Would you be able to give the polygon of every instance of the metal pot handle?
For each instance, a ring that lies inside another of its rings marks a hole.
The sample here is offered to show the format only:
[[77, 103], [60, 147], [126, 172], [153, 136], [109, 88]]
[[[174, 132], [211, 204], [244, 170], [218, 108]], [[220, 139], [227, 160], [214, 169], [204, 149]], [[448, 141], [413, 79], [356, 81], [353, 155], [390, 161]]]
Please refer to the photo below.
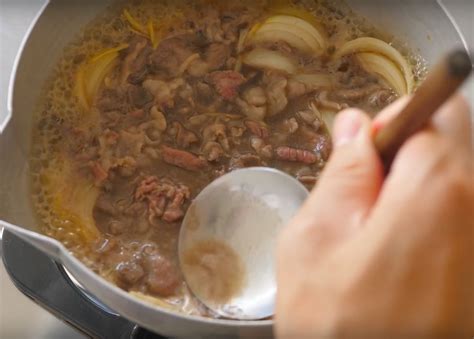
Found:
[[[1, 241], [3, 249], [2, 257], [7, 271], [15, 286], [23, 293], [52, 314], [91, 338], [136, 338], [136, 333], [140, 331], [137, 326], [121, 316], [106, 311], [89, 300], [79, 289], [75, 288], [62, 267], [52, 259], [30, 244], [24, 241], [18, 236], [5, 229]], [[149, 338], [156, 338], [150, 334]]]

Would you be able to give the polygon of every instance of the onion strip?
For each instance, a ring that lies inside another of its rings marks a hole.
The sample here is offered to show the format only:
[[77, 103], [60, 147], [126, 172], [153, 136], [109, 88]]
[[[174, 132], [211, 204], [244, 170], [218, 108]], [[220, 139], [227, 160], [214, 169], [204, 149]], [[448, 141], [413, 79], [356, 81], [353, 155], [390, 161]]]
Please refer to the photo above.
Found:
[[289, 26], [297, 27], [300, 31], [306, 33], [300, 37], [304, 38], [307, 35], [311, 36], [311, 40], [308, 39], [308, 43], [313, 40], [318, 46], [317, 51], [325, 50], [327, 47], [326, 38], [321, 29], [318, 29], [306, 20], [294, 16], [288, 15], [277, 15], [269, 18], [266, 22], [269, 24], [276, 23], [283, 24]]
[[370, 73], [374, 73], [382, 77], [395, 91], [399, 96], [408, 95], [407, 85], [403, 75], [400, 70], [392, 61], [385, 57], [374, 53], [360, 53], [356, 55], [356, 57], [360, 64], [366, 71]]
[[127, 9], [124, 9], [123, 13], [126, 19], [129, 24], [134, 30], [143, 34], [148, 37], [148, 33], [146, 29], [133, 17]]
[[93, 99], [100, 87], [105, 77], [108, 73], [115, 65], [116, 58], [118, 57], [118, 52], [114, 52], [105, 55], [93, 63], [88, 65], [85, 70], [85, 75], [84, 77], [86, 93], [88, 100], [89, 104], [92, 104]]
[[330, 75], [326, 74], [297, 74], [292, 77], [292, 79], [303, 84], [312, 88], [330, 88], [334, 87], [334, 81], [332, 77]]
[[260, 48], [256, 48], [251, 51], [245, 54], [242, 59], [243, 63], [250, 66], [261, 69], [270, 69], [284, 72], [290, 74], [295, 74], [298, 68], [295, 61], [277, 52], [266, 49]]
[[195, 53], [191, 55], [186, 59], [183, 62], [180, 66], [178, 70], [178, 74], [181, 75], [187, 70], [191, 63], [200, 58], [200, 57], [199, 53]]
[[90, 63], [94, 63], [101, 59], [103, 57], [109, 54], [115, 53], [125, 49], [129, 47], [129, 45], [125, 43], [113, 48], [107, 49], [104, 51], [103, 51], [95, 56], [90, 60]]
[[76, 73], [75, 80], [74, 93], [78, 100], [80, 106], [85, 109], [88, 109], [90, 105], [86, 92], [85, 82], [84, 80], [85, 68], [82, 64], [82, 66], [80, 66]]
[[289, 45], [303, 52], [308, 53], [315, 52], [314, 45], [309, 45], [301, 36], [300, 32], [288, 30], [284, 27], [279, 27], [275, 25], [272, 26], [268, 25], [263, 25], [261, 29], [253, 36], [251, 42], [256, 43], [263, 43], [268, 42], [283, 41]]
[[156, 35], [153, 23], [151, 20], [149, 20], [147, 25], [149, 37], [152, 45], [153, 49], [156, 49], [158, 46], [159, 42]]
[[414, 89], [414, 79], [411, 67], [403, 56], [394, 48], [382, 40], [368, 37], [363, 37], [348, 42], [338, 49], [334, 55], [334, 58], [339, 58], [349, 54], [355, 54], [367, 52], [370, 53], [376, 53], [384, 56], [394, 62], [399, 67], [403, 74], [406, 84], [406, 88], [407, 94], [411, 94]]
[[94, 98], [107, 75], [115, 65], [120, 51], [128, 47], [125, 43], [120, 46], [106, 50], [93, 57], [86, 63], [80, 66], [76, 73], [75, 80], [74, 94], [75, 94], [81, 107], [86, 110], [90, 109]]

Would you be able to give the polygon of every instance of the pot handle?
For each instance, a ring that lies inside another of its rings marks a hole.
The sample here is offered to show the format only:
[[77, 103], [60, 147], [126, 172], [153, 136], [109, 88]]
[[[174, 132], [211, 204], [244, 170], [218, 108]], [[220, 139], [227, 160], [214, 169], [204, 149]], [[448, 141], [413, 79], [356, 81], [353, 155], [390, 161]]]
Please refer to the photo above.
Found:
[[56, 240], [46, 236], [40, 234], [6, 222], [7, 221], [0, 220], [0, 227], [4, 227], [4, 232], [9, 231], [35, 247], [39, 250], [45, 253], [52, 258], [59, 261], [60, 255], [63, 245]]
[[49, 257], [16, 234], [12, 233], [10, 227], [4, 230], [2, 242], [3, 250], [3, 259], [7, 273], [17, 288], [37, 304], [85, 335], [92, 338], [115, 338], [119, 339], [132, 338], [144, 338], [157, 339], [161, 337], [141, 329], [137, 325], [118, 315], [107, 311], [92, 302], [78, 289], [73, 284], [62, 267]]

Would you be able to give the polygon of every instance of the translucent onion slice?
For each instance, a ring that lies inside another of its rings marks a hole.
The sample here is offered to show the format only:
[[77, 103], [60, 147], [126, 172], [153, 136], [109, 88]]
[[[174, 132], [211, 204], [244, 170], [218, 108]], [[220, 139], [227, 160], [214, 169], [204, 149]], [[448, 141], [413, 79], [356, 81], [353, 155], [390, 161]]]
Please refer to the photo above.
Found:
[[304, 84], [312, 88], [332, 88], [334, 85], [334, 78], [327, 74], [297, 74], [292, 77], [292, 79]]
[[399, 67], [403, 74], [406, 84], [407, 93], [409, 94], [413, 92], [414, 88], [414, 79], [411, 67], [403, 56], [394, 48], [382, 40], [368, 37], [363, 37], [348, 42], [338, 49], [334, 55], [334, 58], [338, 58], [350, 54], [365, 53], [363, 52], [376, 53], [384, 56], [392, 61]]
[[277, 52], [262, 48], [256, 48], [251, 51], [245, 54], [242, 59], [243, 63], [249, 66], [261, 69], [268, 69], [280, 71], [290, 74], [295, 74], [298, 68], [296, 62], [290, 58], [283, 55]]
[[356, 57], [361, 66], [368, 72], [377, 74], [381, 77], [387, 82], [389, 86], [393, 88], [398, 95], [402, 96], [408, 94], [407, 84], [405, 80], [403, 75], [398, 67], [389, 59], [384, 56], [378, 54], [372, 53], [358, 53]]
[[[90, 241], [99, 235], [99, 231], [97, 230], [93, 216], [93, 209], [98, 196], [100, 195], [99, 189], [86, 179], [73, 174], [72, 168], [66, 159], [61, 159], [56, 163], [54, 168], [48, 169], [44, 174], [45, 184], [52, 197], [52, 202], [51, 206], [54, 214], [61, 222], [60, 226], [66, 229], [71, 228], [75, 228], [79, 230], [81, 236], [85, 239]], [[74, 182], [73, 186], [70, 182]]]
[[333, 131], [333, 128], [337, 112], [338, 111], [334, 111], [326, 109], [318, 109], [318, 108], [313, 101], [309, 106], [309, 109], [314, 112], [314, 114], [321, 118], [329, 134], [332, 135]]
[[337, 113], [337, 112], [332, 111], [325, 109], [321, 109], [323, 110], [320, 110], [321, 117], [324, 123], [326, 128], [330, 135], [334, 134], [333, 133], [333, 129], [335, 120]]
[[284, 1], [273, 1], [272, 7], [269, 11], [277, 15], [285, 15], [294, 17], [299, 18], [307, 22], [313, 26], [319, 29], [320, 23], [314, 15], [310, 12], [301, 8], [293, 6], [290, 1], [282, 2]]
[[148, 36], [148, 34], [147, 29], [136, 20], [130, 13], [126, 8], [123, 12], [123, 14], [126, 20], [129, 24], [132, 29], [146, 36]]
[[80, 106], [84, 109], [88, 109], [90, 105], [89, 102], [86, 92], [85, 82], [84, 77], [85, 72], [85, 68], [84, 66], [80, 66], [76, 74], [75, 79], [74, 93], [76, 97], [78, 100]]
[[[312, 44], [308, 43], [303, 37], [305, 33], [296, 28], [289, 29], [287, 26], [279, 24], [264, 24], [255, 34], [252, 38], [250, 42], [257, 43], [262, 43], [269, 42], [282, 41], [295, 48], [303, 52], [308, 53], [317, 53], [319, 50], [319, 46], [313, 38]], [[311, 36], [307, 36], [306, 38], [312, 39]]]
[[296, 27], [308, 34], [315, 40], [318, 45], [319, 51], [323, 51], [327, 48], [327, 44], [325, 36], [320, 29], [318, 29], [309, 22], [298, 17], [289, 15], [277, 15], [269, 18], [266, 22], [269, 24], [274, 23], [278, 23], [286, 25], [292, 27]]
[[147, 28], [149, 36], [153, 49], [155, 49], [157, 48], [159, 44], [159, 40], [156, 34], [154, 26], [152, 21], [150, 20], [149, 19], [147, 26]]
[[234, 68], [234, 71], [239, 72], [241, 71], [242, 63], [242, 59], [241, 54], [244, 49], [246, 40], [247, 40], [247, 37], [250, 33], [249, 29], [242, 29], [244, 30], [240, 30], [239, 35], [236, 52], [237, 56], [237, 61]]
[[108, 49], [91, 58], [91, 60], [85, 64], [80, 66], [76, 74], [76, 81], [74, 91], [75, 94], [78, 99], [80, 105], [85, 109], [89, 109], [92, 104], [93, 100], [104, 80], [106, 76], [116, 64], [116, 61], [120, 51], [128, 47], [127, 43], [114, 48]]
[[86, 93], [88, 100], [89, 104], [91, 104], [103, 81], [105, 77], [113, 67], [118, 56], [118, 52], [114, 52], [105, 55], [93, 63], [88, 65], [85, 69], [85, 73], [84, 77]]

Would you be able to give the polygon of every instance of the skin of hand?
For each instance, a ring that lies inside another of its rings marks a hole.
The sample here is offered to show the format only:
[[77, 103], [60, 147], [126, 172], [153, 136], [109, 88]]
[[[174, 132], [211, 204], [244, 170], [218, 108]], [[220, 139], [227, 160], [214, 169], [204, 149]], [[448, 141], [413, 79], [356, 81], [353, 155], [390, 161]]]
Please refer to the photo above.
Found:
[[461, 96], [455, 95], [437, 112], [430, 125], [410, 138], [399, 151], [388, 176], [384, 178], [382, 165], [373, 146], [372, 133], [400, 111], [409, 99], [403, 98], [386, 108], [373, 122], [361, 111], [350, 109], [338, 114], [334, 128], [334, 151], [317, 185], [304, 205], [280, 236], [277, 248], [277, 278], [276, 333], [279, 338], [392, 337], [440, 337], [445, 338], [470, 337], [474, 336], [474, 182], [472, 141], [468, 105]]

